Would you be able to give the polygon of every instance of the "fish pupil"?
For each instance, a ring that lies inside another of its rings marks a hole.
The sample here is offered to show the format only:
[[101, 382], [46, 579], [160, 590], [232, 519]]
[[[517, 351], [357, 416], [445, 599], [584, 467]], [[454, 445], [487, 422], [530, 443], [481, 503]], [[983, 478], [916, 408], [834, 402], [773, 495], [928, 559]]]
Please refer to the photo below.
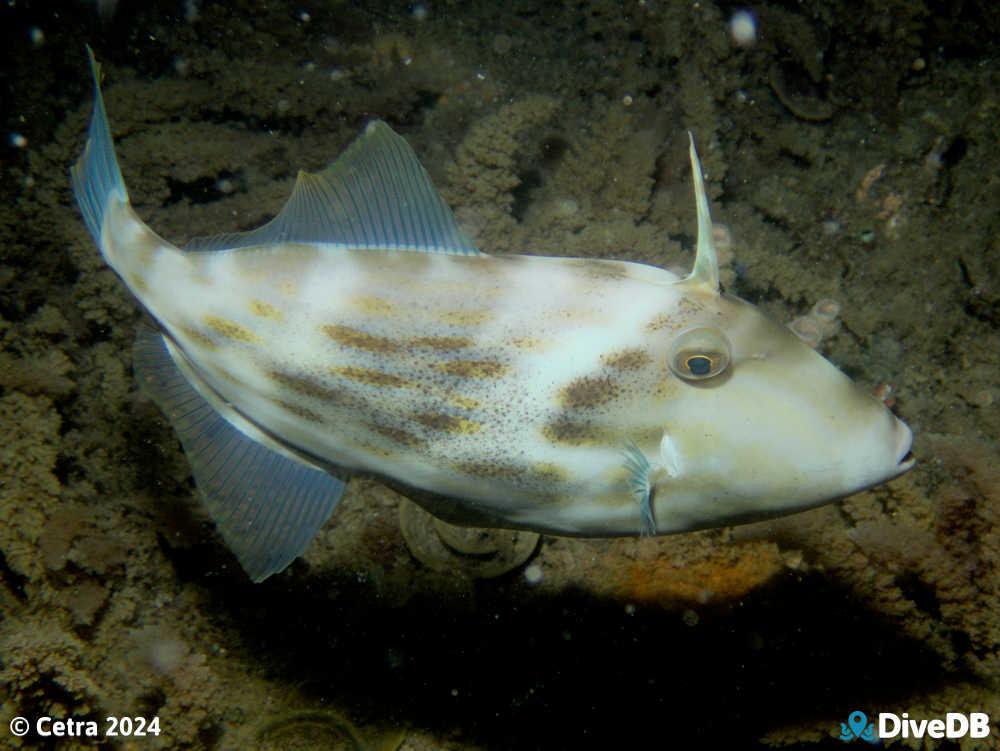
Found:
[[712, 362], [710, 358], [704, 355], [697, 355], [689, 357], [686, 363], [688, 370], [694, 375], [698, 376], [707, 375], [711, 370]]

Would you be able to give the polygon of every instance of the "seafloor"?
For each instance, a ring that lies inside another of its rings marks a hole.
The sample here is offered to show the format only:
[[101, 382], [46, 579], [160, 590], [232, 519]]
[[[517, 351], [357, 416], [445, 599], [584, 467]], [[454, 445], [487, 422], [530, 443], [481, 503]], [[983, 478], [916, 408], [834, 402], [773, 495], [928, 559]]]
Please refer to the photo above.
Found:
[[[734, 43], [727, 21], [738, 6], [711, 2], [446, 3], [352, 5], [338, 2], [14, 2], [4, 4], [0, 175], [0, 746], [58, 749], [549, 749], [712, 746], [841, 748], [840, 725], [854, 709], [934, 719], [949, 711], [990, 713], [993, 734], [980, 741], [901, 741], [906, 747], [999, 748], [1000, 689], [1000, 128], [1000, 7], [993, 2], [787, 2], [753, 7], [759, 34], [748, 47]], [[831, 505], [773, 522], [662, 538], [590, 541], [542, 537], [530, 569], [484, 579], [473, 565], [429, 566], [413, 557], [400, 531], [397, 495], [374, 481], [353, 482], [344, 504], [299, 562], [261, 585], [250, 584], [202, 511], [175, 434], [132, 381], [129, 348], [145, 313], [99, 256], [73, 202], [66, 171], [80, 151], [92, 100], [84, 43], [106, 64], [106, 102], [135, 210], [169, 240], [257, 226], [282, 206], [298, 168], [321, 169], [373, 118], [384, 118], [413, 145], [471, 237], [486, 251], [619, 258], [687, 269], [691, 263], [695, 222], [685, 130], [699, 143], [720, 233], [724, 286], [787, 322], [827, 297], [842, 304], [841, 327], [820, 348], [864, 387], [895, 386], [895, 411], [914, 429], [917, 466], [898, 480]], [[162, 734], [143, 738], [15, 738], [6, 729], [11, 717], [100, 720], [108, 716], [159, 716]]]

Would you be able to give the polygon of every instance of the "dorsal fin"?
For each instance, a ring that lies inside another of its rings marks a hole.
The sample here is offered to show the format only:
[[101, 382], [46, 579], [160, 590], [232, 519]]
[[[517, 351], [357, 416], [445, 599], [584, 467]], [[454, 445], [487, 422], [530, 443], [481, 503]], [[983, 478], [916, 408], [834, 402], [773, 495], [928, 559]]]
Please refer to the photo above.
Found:
[[457, 225], [451, 211], [438, 192], [408, 143], [383, 122], [374, 120], [330, 166], [318, 173], [300, 172], [291, 195], [279, 214], [262, 227], [252, 231], [194, 238], [185, 246], [185, 250], [206, 251], [291, 242], [333, 244], [345, 250], [371, 248], [472, 255], [481, 254]]
[[689, 148], [697, 210], [698, 233], [695, 259], [692, 271], [681, 283], [703, 287], [717, 294], [720, 288], [717, 253], [712, 236], [712, 221], [700, 163], [694, 144], [693, 135], [689, 132]]

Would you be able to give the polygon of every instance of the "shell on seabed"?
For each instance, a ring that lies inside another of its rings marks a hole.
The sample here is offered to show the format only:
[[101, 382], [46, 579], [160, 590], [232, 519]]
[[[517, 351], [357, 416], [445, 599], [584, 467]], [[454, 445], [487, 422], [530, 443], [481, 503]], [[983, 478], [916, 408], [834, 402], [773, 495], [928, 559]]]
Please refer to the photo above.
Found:
[[435, 517], [413, 502], [405, 499], [400, 502], [399, 519], [403, 536], [413, 556], [433, 570], [446, 573], [460, 573], [470, 578], [491, 578], [500, 576], [524, 564], [536, 550], [540, 537], [537, 533], [519, 530], [491, 529], [451, 525]]

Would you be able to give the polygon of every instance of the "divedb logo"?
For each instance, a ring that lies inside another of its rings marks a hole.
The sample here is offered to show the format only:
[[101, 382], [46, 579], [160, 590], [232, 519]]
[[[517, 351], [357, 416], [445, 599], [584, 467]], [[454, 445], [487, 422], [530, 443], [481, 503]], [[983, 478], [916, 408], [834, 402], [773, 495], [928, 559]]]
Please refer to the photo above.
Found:
[[918, 738], [928, 737], [933, 739], [950, 738], [985, 738], [991, 733], [988, 714], [976, 712], [967, 714], [954, 712], [947, 713], [944, 719], [918, 720], [910, 719], [908, 713], [903, 712], [901, 716], [890, 713], [880, 713], [878, 719], [878, 735], [881, 739], [904, 738]]
[[911, 738], [952, 739], [969, 737], [975, 739], [986, 738], [990, 733], [990, 720], [986, 713], [976, 712], [968, 713], [948, 712], [944, 718], [924, 719], [911, 719], [908, 713], [897, 714], [885, 712], [878, 714], [877, 723], [870, 722], [864, 713], [856, 710], [849, 715], [847, 723], [841, 723], [840, 739], [846, 742], [857, 740], [862, 740], [872, 743], [899, 738]]

